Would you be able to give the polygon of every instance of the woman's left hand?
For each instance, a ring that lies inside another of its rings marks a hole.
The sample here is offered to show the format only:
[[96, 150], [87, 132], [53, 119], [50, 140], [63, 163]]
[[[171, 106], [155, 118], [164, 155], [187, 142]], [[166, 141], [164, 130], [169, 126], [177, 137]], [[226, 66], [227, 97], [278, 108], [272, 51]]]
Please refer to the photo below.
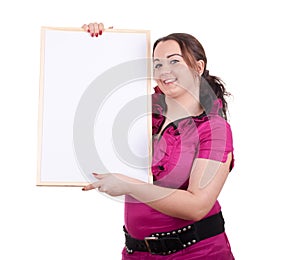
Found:
[[84, 189], [81, 190], [86, 191], [98, 188], [99, 191], [104, 192], [111, 196], [115, 196], [128, 195], [130, 192], [130, 184], [136, 181], [136, 180], [122, 174], [117, 173], [99, 174], [93, 173], [94, 177], [98, 179], [99, 181], [90, 184], [82, 188]]

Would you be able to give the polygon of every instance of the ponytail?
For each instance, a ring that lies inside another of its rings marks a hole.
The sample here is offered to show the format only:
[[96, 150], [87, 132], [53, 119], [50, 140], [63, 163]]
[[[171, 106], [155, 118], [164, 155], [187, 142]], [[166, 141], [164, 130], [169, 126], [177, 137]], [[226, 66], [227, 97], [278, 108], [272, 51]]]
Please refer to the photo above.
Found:
[[224, 85], [225, 85], [223, 81], [218, 77], [210, 75], [208, 70], [205, 70], [201, 77], [200, 94], [200, 103], [203, 107], [207, 114], [211, 114], [216, 113], [223, 117], [226, 121], [227, 119], [227, 101], [225, 100], [225, 96], [230, 96], [230, 93], [227, 92]]

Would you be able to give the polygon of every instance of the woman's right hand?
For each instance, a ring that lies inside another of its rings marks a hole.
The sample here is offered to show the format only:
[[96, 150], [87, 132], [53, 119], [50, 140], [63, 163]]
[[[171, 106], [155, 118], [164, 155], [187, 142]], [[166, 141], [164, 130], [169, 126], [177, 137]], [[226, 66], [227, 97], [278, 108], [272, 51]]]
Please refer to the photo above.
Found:
[[[104, 30], [105, 30], [104, 25], [103, 23], [90, 23], [89, 24], [85, 24], [81, 27], [87, 32], [90, 33], [91, 37], [98, 37], [100, 34], [101, 36]], [[107, 29], [111, 29], [114, 27], [112, 26]]]

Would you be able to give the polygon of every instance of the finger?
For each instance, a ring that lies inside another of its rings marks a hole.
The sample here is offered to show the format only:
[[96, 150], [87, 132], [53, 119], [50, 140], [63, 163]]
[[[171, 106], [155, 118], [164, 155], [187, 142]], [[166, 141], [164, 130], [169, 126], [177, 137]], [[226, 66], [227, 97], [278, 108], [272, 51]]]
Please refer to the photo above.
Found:
[[100, 187], [101, 185], [101, 183], [99, 182], [95, 182], [90, 184], [89, 184], [83, 187], [82, 189], [83, 191], [87, 191], [95, 189]]
[[87, 24], [84, 24], [81, 28], [85, 30], [86, 32], [90, 32], [89, 27]]
[[93, 24], [94, 28], [94, 33], [95, 37], [98, 37], [99, 33], [99, 27], [98, 23], [95, 23]]
[[104, 24], [103, 23], [99, 23], [98, 26], [99, 31], [99, 35], [103, 35], [102, 34], [104, 30]]
[[90, 184], [88, 185], [83, 187], [82, 190], [83, 191], [88, 191], [96, 188]]
[[88, 26], [90, 31], [90, 34], [93, 38], [94, 36], [95, 28], [94, 27], [94, 23], [90, 23]]
[[100, 180], [104, 178], [106, 175], [107, 174], [102, 174], [92, 173], [94, 177]]
[[107, 192], [107, 190], [104, 186], [100, 186], [99, 188], [98, 186], [98, 191], [103, 192]]

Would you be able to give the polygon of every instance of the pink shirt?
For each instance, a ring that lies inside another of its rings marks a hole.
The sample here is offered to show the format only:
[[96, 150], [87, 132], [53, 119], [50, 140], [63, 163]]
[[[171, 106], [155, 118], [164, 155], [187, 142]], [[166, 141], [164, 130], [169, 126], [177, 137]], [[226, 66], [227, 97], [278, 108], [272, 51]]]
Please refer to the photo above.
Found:
[[[160, 131], [165, 119], [163, 115], [163, 106], [159, 104], [154, 93], [153, 100], [153, 112], [152, 119], [153, 141], [153, 148], [152, 171], [155, 185], [177, 189], [187, 190], [191, 169], [193, 162], [196, 158], [202, 158], [225, 162], [227, 158], [228, 153], [233, 152], [232, 134], [229, 124], [215, 112], [208, 115], [204, 113], [198, 116], [188, 117], [177, 120], [171, 123], [165, 127], [159, 136], [157, 135]], [[131, 197], [127, 196], [125, 206], [125, 226], [131, 236], [136, 238], [141, 239], [153, 233], [170, 231], [193, 223], [193, 221], [184, 220], [166, 215], [155, 210], [145, 204], [139, 202]], [[218, 213], [221, 209], [219, 202], [217, 200], [211, 210], [206, 217]], [[233, 168], [233, 160], [230, 167]]]

